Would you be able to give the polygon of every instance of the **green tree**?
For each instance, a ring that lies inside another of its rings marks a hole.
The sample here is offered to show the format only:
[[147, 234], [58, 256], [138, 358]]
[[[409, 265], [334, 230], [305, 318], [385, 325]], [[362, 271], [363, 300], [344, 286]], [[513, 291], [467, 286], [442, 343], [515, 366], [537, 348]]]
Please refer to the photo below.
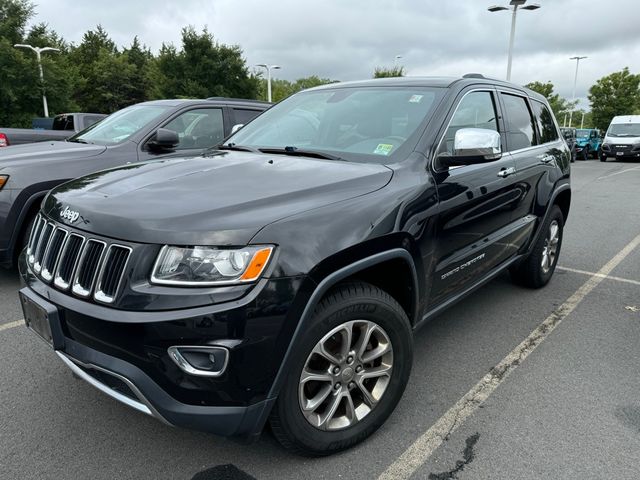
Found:
[[[274, 102], [278, 102], [289, 96], [302, 90], [312, 88], [318, 86], [337, 82], [337, 81], [325, 78], [321, 78], [315, 75], [307, 77], [300, 78], [293, 82], [282, 79], [272, 79], [272, 99]], [[258, 99], [267, 99], [267, 80], [264, 78], [260, 78], [259, 94]]]
[[572, 102], [562, 97], [558, 94], [554, 93], [554, 86], [552, 82], [545, 82], [533, 81], [524, 86], [544, 96], [547, 100], [558, 122], [562, 125], [564, 116], [569, 114], [569, 112], [576, 106], [577, 101]]
[[25, 32], [27, 22], [34, 14], [34, 5], [28, 0], [0, 0], [0, 38], [5, 40], [12, 45], [16, 43], [20, 43], [23, 39]]
[[406, 74], [405, 68], [402, 66], [396, 66], [392, 67], [376, 67], [374, 71], [373, 78], [404, 77]]
[[241, 48], [236, 45], [230, 46], [218, 43], [206, 28], [199, 34], [192, 26], [182, 29], [182, 48], [179, 52], [173, 45], [163, 45], [157, 60], [157, 70], [155, 74], [160, 82], [158, 93], [165, 98], [186, 97], [206, 98], [212, 96], [247, 98], [257, 98], [259, 83], [258, 77], [249, 73]]
[[588, 97], [591, 103], [592, 111], [592, 119], [595, 127], [604, 130], [608, 127], [613, 117], [619, 115], [627, 115], [636, 113], [640, 108], [640, 75], [630, 73], [627, 66], [621, 71], [612, 73], [599, 79], [590, 89]]

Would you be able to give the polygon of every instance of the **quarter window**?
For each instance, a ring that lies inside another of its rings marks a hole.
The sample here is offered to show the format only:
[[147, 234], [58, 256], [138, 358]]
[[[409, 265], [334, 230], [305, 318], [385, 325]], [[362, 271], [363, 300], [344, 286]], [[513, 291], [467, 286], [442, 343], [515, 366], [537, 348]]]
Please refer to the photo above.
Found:
[[508, 148], [512, 151], [529, 147], [535, 145], [535, 133], [534, 121], [529, 110], [525, 98], [519, 96], [507, 94], [501, 94], [505, 106], [506, 114], [506, 124]]
[[180, 141], [176, 149], [200, 149], [218, 145], [224, 138], [224, 131], [222, 110], [219, 108], [206, 108], [204, 109], [196, 109], [185, 112], [169, 122], [164, 128], [175, 131], [178, 134]]
[[458, 105], [449, 125], [441, 146], [439, 153], [445, 153], [453, 154], [453, 147], [455, 135], [458, 130], [462, 128], [480, 128], [498, 131], [494, 102], [491, 92], [481, 91], [468, 93]]
[[533, 101], [532, 104], [538, 127], [538, 130], [540, 134], [540, 139], [539, 143], [542, 144], [555, 141], [559, 139], [559, 135], [552, 115], [549, 109], [542, 103], [537, 101]]

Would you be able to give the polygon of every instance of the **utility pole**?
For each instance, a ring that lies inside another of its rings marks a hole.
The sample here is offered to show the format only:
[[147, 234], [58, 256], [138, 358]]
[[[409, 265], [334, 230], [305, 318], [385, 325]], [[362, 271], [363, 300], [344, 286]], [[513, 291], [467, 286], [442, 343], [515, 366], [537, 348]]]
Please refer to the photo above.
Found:
[[41, 63], [41, 53], [51, 51], [59, 52], [60, 50], [56, 48], [50, 47], [45, 47], [41, 48], [32, 46], [27, 44], [15, 44], [14, 47], [17, 48], [24, 48], [32, 50], [36, 54], [42, 91], [43, 108], [44, 112], [44, 117], [49, 118], [48, 106], [46, 96], [44, 80], [42, 64]]

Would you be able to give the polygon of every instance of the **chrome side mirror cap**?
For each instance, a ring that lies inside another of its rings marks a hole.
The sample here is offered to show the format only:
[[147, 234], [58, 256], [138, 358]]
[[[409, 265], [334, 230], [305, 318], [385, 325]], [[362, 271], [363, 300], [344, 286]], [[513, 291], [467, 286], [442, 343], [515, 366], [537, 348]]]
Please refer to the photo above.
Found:
[[233, 134], [237, 132], [239, 130], [245, 125], [243, 124], [234, 124], [231, 130], [231, 134]]
[[461, 128], [455, 132], [453, 151], [453, 155], [443, 155], [439, 157], [441, 164], [448, 166], [455, 166], [486, 163], [500, 159], [502, 155], [500, 134], [495, 130], [476, 128]]

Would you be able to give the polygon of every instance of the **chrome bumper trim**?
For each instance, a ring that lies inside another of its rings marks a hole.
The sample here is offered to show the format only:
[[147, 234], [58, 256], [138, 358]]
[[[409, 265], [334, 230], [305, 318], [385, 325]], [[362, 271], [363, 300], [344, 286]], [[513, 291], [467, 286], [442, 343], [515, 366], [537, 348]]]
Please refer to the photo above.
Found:
[[[60, 351], [55, 352], [72, 371], [82, 379], [100, 391], [120, 402], [138, 411], [156, 418], [168, 425], [171, 425], [165, 418], [161, 416], [135, 385], [126, 377], [92, 364], [85, 364], [76, 359], [71, 357]], [[122, 394], [94, 378], [77, 365], [87, 369], [93, 369], [115, 377], [125, 383], [139, 400], [139, 402]]]

